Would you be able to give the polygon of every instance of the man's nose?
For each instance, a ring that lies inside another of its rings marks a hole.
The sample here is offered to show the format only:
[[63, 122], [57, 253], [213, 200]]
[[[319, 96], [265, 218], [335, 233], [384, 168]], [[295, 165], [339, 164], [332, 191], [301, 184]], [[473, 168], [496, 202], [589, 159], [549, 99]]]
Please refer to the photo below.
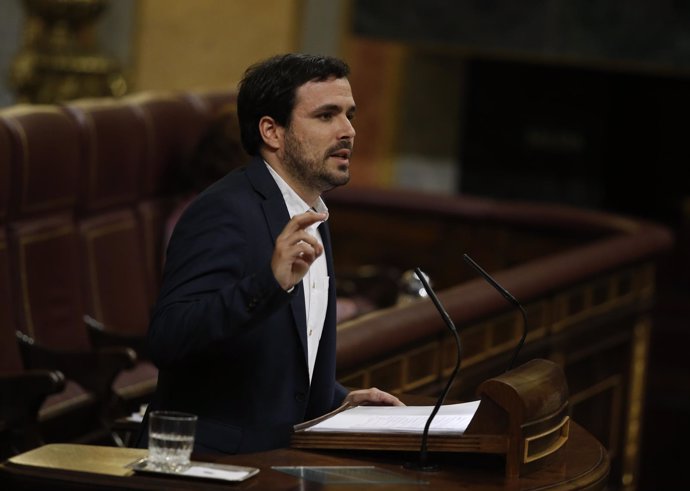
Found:
[[350, 119], [344, 116], [341, 132], [340, 139], [352, 139], [355, 137], [356, 133], [355, 129]]

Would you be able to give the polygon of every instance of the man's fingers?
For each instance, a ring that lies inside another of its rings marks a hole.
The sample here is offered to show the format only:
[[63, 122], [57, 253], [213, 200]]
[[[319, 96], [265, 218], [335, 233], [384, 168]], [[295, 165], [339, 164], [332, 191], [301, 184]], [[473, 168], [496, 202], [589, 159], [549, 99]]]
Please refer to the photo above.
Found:
[[371, 388], [369, 389], [365, 389], [352, 391], [347, 395], [346, 400], [354, 405], [383, 405], [404, 406], [405, 404], [401, 402], [398, 398], [388, 393], [375, 388]]
[[316, 237], [308, 232], [307, 228], [316, 223], [327, 219], [327, 213], [307, 212], [293, 217], [284, 228], [276, 240], [276, 245], [271, 262], [271, 267], [278, 282], [286, 291], [304, 276], [313, 262], [322, 254], [324, 250], [322, 245]]
[[316, 223], [326, 220], [328, 216], [327, 213], [320, 213], [309, 211], [304, 213], [294, 216], [288, 223], [284, 229], [283, 233], [293, 233], [298, 230], [302, 229], [303, 230]]
[[296, 244], [304, 242], [312, 246], [316, 251], [317, 258], [322, 252], [322, 247], [316, 237], [305, 230], [315, 223], [325, 220], [328, 217], [326, 213], [307, 212], [302, 214], [294, 216], [288, 223], [278, 237], [276, 247], [291, 248]]
[[323, 253], [323, 248], [318, 242], [318, 241], [313, 244], [301, 241], [294, 245], [292, 252], [292, 257], [295, 259], [300, 259], [310, 264]]
[[[292, 234], [282, 235], [278, 238], [277, 247], [287, 248], [292, 252], [297, 245], [306, 244], [312, 247], [316, 252], [317, 257], [323, 252], [323, 248], [319, 241], [313, 236], [304, 230], [300, 230]], [[294, 254], [290, 254], [290, 256], [294, 256]]]

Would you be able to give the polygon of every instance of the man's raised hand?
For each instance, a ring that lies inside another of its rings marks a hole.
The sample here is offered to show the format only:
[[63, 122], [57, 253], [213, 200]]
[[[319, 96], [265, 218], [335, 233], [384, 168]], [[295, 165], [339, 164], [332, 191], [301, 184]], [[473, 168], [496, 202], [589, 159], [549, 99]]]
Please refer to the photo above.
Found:
[[327, 214], [309, 211], [295, 216], [290, 220], [276, 240], [276, 244], [271, 261], [271, 268], [277, 281], [284, 290], [289, 290], [303, 278], [311, 265], [323, 252], [323, 247], [315, 237], [305, 229], [316, 223], [327, 219]]

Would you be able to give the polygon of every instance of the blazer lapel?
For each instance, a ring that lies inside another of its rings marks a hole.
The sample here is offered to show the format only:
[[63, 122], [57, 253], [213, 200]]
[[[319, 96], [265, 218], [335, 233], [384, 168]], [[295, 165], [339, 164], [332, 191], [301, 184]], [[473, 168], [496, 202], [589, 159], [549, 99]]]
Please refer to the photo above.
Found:
[[322, 222], [318, 227], [320, 233], [324, 248], [324, 253], [326, 256], [328, 275], [332, 278], [334, 277], [333, 266], [333, 259], [331, 246], [330, 239], [330, 234], [328, 224], [327, 222]]
[[[281, 192], [261, 158], [256, 158], [247, 166], [247, 174], [253, 186], [265, 199], [262, 205], [274, 246], [278, 236], [282, 231], [290, 218]], [[295, 287], [297, 289], [290, 303], [294, 320], [294, 325], [302, 347], [305, 365], [308, 361], [306, 331], [307, 331], [306, 320], [305, 299], [302, 285], [300, 281]]]

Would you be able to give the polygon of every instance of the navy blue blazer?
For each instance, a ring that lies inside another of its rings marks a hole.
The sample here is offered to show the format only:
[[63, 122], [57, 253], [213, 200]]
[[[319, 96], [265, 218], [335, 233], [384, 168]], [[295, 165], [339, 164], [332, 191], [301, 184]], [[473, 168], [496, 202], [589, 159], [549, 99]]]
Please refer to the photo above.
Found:
[[308, 376], [305, 305], [301, 282], [288, 294], [278, 285], [270, 266], [275, 240], [290, 218], [280, 190], [261, 159], [256, 157], [246, 167], [230, 173], [199, 195], [184, 212], [175, 229], [168, 248], [162, 286], [149, 327], [149, 343], [152, 359], [159, 369], [158, 386], [148, 408], [190, 412], [198, 415], [195, 450], [238, 454], [288, 446], [293, 425], [318, 416], [340, 405], [347, 391], [335, 381], [336, 325], [336, 298], [331, 246], [327, 223], [320, 224], [330, 280], [327, 314], [311, 383]]

